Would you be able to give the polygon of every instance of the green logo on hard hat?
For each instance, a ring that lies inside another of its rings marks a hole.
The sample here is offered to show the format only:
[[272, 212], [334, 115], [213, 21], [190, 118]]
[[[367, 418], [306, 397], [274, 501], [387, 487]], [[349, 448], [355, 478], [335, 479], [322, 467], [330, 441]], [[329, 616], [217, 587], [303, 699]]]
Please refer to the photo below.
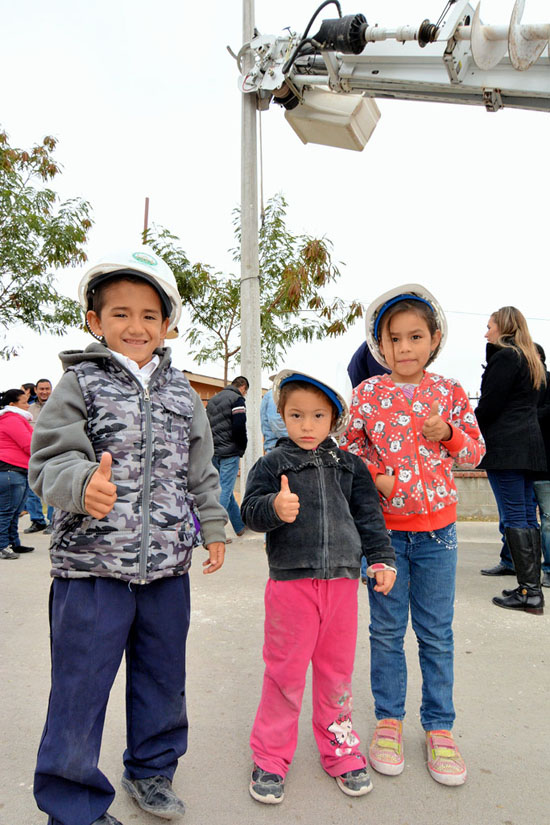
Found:
[[133, 253], [132, 256], [134, 259], [141, 263], [152, 266], [157, 266], [157, 260], [151, 256], [145, 253], [139, 252], [137, 253]]

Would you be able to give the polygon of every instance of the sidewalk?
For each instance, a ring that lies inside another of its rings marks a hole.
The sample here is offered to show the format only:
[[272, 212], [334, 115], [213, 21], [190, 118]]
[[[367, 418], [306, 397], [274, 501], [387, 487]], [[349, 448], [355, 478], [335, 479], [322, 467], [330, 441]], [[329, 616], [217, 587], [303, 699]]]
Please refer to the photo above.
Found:
[[[174, 784], [189, 808], [182, 825], [341, 825], [348, 822], [366, 825], [546, 825], [550, 822], [548, 795], [548, 758], [550, 735], [550, 611], [540, 617], [497, 609], [490, 598], [515, 581], [510, 577], [498, 580], [480, 576], [479, 569], [497, 561], [499, 536], [496, 523], [461, 522], [455, 629], [456, 667], [455, 699], [457, 715], [455, 734], [468, 765], [469, 779], [461, 788], [446, 788], [434, 782], [426, 771], [422, 731], [419, 724], [420, 683], [414, 635], [409, 632], [406, 643], [409, 660], [408, 714], [405, 726], [406, 767], [401, 777], [391, 778], [372, 773], [374, 792], [357, 800], [343, 795], [320, 767], [309, 719], [311, 714], [310, 687], [306, 687], [297, 754], [287, 779], [285, 801], [279, 806], [263, 806], [250, 798], [247, 790], [250, 765], [248, 737], [259, 697], [262, 674], [263, 590], [267, 572], [262, 538], [250, 533], [228, 545], [225, 568], [210, 577], [201, 575], [202, 550], [197, 551], [191, 575], [193, 604], [188, 663], [189, 753], [181, 760]], [[48, 538], [41, 533], [30, 536], [37, 550], [14, 561], [0, 561], [1, 647], [1, 742], [0, 825], [46, 825], [47, 818], [35, 808], [32, 791], [35, 756], [45, 716], [49, 689], [48, 604], [49, 583]], [[124, 673], [119, 674], [111, 695], [100, 765], [118, 790], [111, 811], [124, 825], [159, 825], [162, 821], [140, 812], [118, 788], [124, 744]], [[368, 673], [368, 605], [364, 586], [360, 587], [360, 626], [354, 685], [354, 724], [366, 749], [374, 724]]]

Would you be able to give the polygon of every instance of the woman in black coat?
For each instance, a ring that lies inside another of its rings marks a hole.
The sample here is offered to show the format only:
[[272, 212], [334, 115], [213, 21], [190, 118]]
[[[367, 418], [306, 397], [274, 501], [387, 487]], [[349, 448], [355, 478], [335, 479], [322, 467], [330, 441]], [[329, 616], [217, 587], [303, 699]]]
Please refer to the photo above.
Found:
[[544, 603], [541, 588], [541, 535], [536, 513], [536, 502], [531, 473], [546, 469], [545, 451], [537, 416], [537, 402], [541, 386], [545, 384], [545, 372], [522, 313], [514, 307], [503, 307], [491, 315], [488, 324], [487, 364], [482, 379], [480, 400], [476, 410], [476, 416], [488, 450], [479, 467], [485, 469], [495, 497], [507, 544], [514, 562], [519, 587], [503, 596], [494, 598], [493, 603], [501, 607], [541, 614]]
[[537, 410], [539, 423], [545, 448], [547, 468], [544, 472], [535, 472], [533, 478], [535, 493], [538, 505], [541, 524], [542, 556], [542, 587], [550, 587], [550, 374], [546, 368], [546, 358], [544, 350], [539, 344], [535, 344], [538, 351], [546, 372], [546, 386], [540, 392]]

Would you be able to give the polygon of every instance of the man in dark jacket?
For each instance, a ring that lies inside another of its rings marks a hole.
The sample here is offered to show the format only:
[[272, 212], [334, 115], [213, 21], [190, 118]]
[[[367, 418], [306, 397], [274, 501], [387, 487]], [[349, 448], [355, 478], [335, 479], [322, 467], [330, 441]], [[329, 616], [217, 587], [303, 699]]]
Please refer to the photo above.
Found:
[[212, 432], [214, 444], [214, 453], [213, 462], [219, 473], [221, 491], [220, 502], [227, 512], [235, 533], [241, 536], [245, 528], [233, 492], [239, 468], [239, 462], [245, 451], [247, 445], [245, 396], [250, 385], [246, 377], [240, 376], [233, 380], [231, 384], [212, 397], [208, 402], [206, 410]]

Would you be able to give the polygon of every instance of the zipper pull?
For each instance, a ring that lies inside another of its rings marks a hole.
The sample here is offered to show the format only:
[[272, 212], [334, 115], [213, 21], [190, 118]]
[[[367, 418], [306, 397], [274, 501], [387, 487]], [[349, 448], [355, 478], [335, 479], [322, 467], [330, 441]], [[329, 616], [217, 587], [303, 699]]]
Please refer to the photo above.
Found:
[[144, 388], [144, 397], [146, 401], [150, 401], [150, 397], [148, 385], [147, 384]]

